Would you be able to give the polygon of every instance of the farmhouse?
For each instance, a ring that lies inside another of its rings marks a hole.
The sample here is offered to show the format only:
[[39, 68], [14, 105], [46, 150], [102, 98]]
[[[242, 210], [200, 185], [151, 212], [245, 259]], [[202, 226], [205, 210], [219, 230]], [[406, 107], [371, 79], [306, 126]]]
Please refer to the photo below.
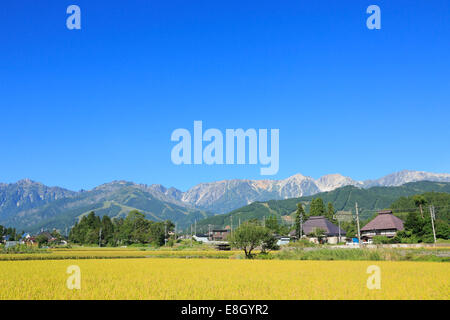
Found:
[[[339, 227], [332, 223], [323, 216], [311, 216], [303, 225], [303, 235], [308, 236], [312, 234], [319, 229], [323, 231], [324, 238], [322, 240], [326, 241], [326, 242], [334, 244], [340, 242], [346, 234], [344, 230], [339, 228]], [[315, 237], [310, 237], [310, 242], [319, 242], [320, 239], [318, 239]], [[291, 235], [295, 235], [295, 231], [291, 231]], [[340, 235], [341, 239], [338, 239]]]
[[363, 241], [367, 241], [375, 236], [385, 236], [391, 238], [395, 236], [397, 232], [404, 229], [403, 221], [399, 218], [393, 215], [391, 210], [386, 210], [384, 211], [379, 211], [377, 216], [366, 225], [360, 230], [361, 234], [361, 238]]

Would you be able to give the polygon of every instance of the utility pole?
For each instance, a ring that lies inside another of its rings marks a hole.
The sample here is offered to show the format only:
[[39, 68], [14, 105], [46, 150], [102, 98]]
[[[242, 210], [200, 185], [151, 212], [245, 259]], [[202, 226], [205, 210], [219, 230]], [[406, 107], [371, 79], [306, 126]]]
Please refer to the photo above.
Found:
[[208, 239], [212, 239], [211, 230], [211, 224], [209, 224], [208, 227]]
[[197, 224], [195, 219], [194, 231], [194, 235], [197, 236], [197, 232], [196, 229], [197, 231], [196, 226]]
[[434, 244], [436, 244], [436, 236], [434, 223], [435, 215], [435, 210], [434, 206], [429, 206], [430, 213], [432, 226], [433, 233], [434, 239]]
[[99, 247], [101, 247], [101, 240], [102, 228], [100, 228], [99, 233]]
[[265, 227], [265, 216], [263, 216], [263, 227]]
[[300, 237], [299, 241], [302, 237], [303, 235], [303, 227], [302, 229], [303, 221], [303, 214], [301, 214], [300, 217]]
[[191, 231], [191, 248], [193, 245], [193, 229], [192, 224], [190, 225]]
[[241, 218], [239, 216], [239, 228], [241, 224]]
[[233, 216], [231, 215], [230, 219], [231, 217], [231, 235], [233, 232]]
[[338, 216], [336, 213], [334, 216], [333, 214], [333, 219], [334, 219], [338, 221], [338, 232], [339, 236], [338, 239], [338, 243], [341, 242], [341, 234], [340, 230], [341, 232], [340, 225], [340, 219], [339, 221]]
[[165, 243], [165, 247], [167, 244], [167, 219], [165, 222], [165, 237], [164, 241]]
[[356, 213], [357, 224], [358, 238], [358, 244], [360, 248], [361, 246], [360, 229], [359, 219], [359, 216], [358, 205], [356, 201], [355, 205]]

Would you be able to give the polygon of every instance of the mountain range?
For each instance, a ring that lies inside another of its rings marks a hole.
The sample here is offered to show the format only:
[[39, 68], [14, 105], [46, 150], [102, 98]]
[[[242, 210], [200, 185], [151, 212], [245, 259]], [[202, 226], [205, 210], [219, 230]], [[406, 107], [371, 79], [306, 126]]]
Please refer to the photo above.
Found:
[[[441, 182], [419, 181], [417, 182], [411, 182], [398, 186], [375, 186], [367, 188], [363, 188], [347, 185], [334, 190], [313, 195], [281, 200], [258, 201], [234, 210], [226, 214], [212, 216], [202, 220], [197, 223], [197, 231], [202, 232], [206, 232], [210, 226], [217, 228], [221, 228], [232, 225], [235, 227], [242, 221], [253, 219], [261, 220], [263, 217], [276, 216], [283, 221], [291, 223], [297, 208], [297, 203], [302, 203], [307, 213], [308, 212], [312, 198], [321, 197], [326, 207], [327, 203], [332, 203], [335, 210], [340, 211], [340, 216], [348, 219], [355, 214], [355, 203], [358, 203], [359, 211], [359, 215], [362, 221], [369, 219], [379, 210], [389, 208], [398, 198], [429, 192], [450, 194], [450, 182]], [[410, 208], [415, 207], [412, 204]]]
[[115, 181], [101, 185], [89, 191], [73, 191], [58, 187], [51, 187], [26, 179], [7, 184], [0, 183], [0, 224], [31, 232], [41, 229], [56, 228], [63, 230], [72, 226], [75, 221], [92, 210], [99, 215], [107, 214], [112, 217], [123, 217], [131, 210], [135, 209], [145, 213], [148, 218], [155, 220], [171, 219], [184, 229], [195, 221], [217, 214], [223, 214], [257, 201], [278, 200], [308, 196], [337, 189], [346, 186], [353, 186], [361, 189], [379, 186], [397, 186], [416, 181], [427, 181], [450, 182], [450, 174], [439, 174], [420, 171], [403, 170], [375, 180], [357, 181], [339, 174], [332, 174], [316, 179], [298, 174], [282, 180], [226, 180], [199, 184], [184, 192], [174, 188], [167, 188], [158, 184], [147, 185], [124, 181]]

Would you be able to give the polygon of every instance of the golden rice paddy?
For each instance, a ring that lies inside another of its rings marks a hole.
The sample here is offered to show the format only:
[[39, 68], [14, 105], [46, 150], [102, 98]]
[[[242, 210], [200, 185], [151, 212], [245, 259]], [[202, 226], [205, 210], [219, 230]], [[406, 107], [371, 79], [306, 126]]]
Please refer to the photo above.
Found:
[[[450, 263], [422, 262], [358, 261], [292, 261], [270, 260], [196, 259], [125, 259], [61, 260], [7, 261], [0, 261], [0, 299], [441, 299], [448, 300], [450, 296]], [[369, 276], [366, 271], [369, 265], [378, 265], [381, 270], [381, 289], [367, 289], [367, 280]], [[69, 276], [66, 271], [70, 265], [78, 265], [81, 271], [81, 289], [68, 289], [66, 283]]]

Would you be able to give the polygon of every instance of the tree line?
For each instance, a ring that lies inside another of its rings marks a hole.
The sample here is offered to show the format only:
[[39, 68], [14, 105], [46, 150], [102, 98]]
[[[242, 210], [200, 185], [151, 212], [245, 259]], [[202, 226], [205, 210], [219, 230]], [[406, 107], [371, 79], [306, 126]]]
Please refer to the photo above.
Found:
[[19, 233], [20, 232], [17, 232], [15, 228], [7, 227], [0, 225], [0, 243], [3, 238], [4, 237], [8, 237], [9, 235], [9, 241], [19, 241], [22, 236], [23, 232]]
[[112, 219], [106, 215], [102, 217], [96, 216], [95, 212], [91, 212], [80, 219], [71, 229], [69, 235], [69, 241], [79, 244], [88, 244], [104, 246], [113, 246], [137, 244], [150, 244], [156, 246], [160, 246], [164, 244], [168, 233], [174, 229], [174, 224], [169, 220], [157, 222], [146, 219], [145, 215], [136, 210], [132, 210], [128, 214], [126, 218], [116, 218]]
[[[418, 243], [422, 242], [429, 243], [434, 243], [434, 237], [432, 228], [431, 215], [428, 207], [432, 205], [436, 207], [436, 214], [433, 220], [437, 239], [442, 239], [446, 240], [450, 239], [450, 194], [444, 193], [429, 192], [424, 194], [407, 197], [402, 197], [392, 204], [391, 208], [396, 211], [398, 216], [404, 220], [404, 230], [398, 232], [394, 238], [388, 240], [382, 237], [377, 238], [377, 242], [384, 243]], [[413, 210], [414, 206], [417, 210]]]

